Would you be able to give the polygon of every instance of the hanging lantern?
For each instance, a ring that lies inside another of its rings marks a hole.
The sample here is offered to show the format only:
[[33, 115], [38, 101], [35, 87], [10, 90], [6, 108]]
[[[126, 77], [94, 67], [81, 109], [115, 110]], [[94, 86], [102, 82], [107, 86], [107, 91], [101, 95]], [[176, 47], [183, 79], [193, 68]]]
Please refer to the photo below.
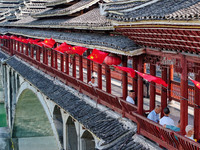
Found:
[[121, 62], [121, 58], [118, 56], [114, 54], [111, 54], [107, 56], [106, 57], [104, 61], [107, 65], [119, 65]]

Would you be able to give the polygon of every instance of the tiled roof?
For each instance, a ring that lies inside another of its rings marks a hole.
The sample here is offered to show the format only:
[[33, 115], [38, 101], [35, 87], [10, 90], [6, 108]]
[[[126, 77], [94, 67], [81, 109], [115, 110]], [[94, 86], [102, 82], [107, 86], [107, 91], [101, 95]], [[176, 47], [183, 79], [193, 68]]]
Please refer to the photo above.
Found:
[[96, 48], [102, 50], [107, 51], [118, 54], [129, 55], [133, 55], [137, 53], [141, 53], [140, 48], [140, 47], [136, 45], [133, 41], [126, 37], [122, 36], [111, 36], [103, 34], [91, 33], [71, 33], [65, 32], [52, 31], [47, 31], [36, 29], [32, 30], [34, 29], [14, 28], [0, 28], [0, 33], [6, 34], [6, 33], [22, 35], [30, 37], [45, 39], [46, 38], [52, 38], [56, 40], [58, 42], [67, 42], [68, 44], [75, 45], [84, 46], [92, 49]]
[[82, 1], [78, 2], [75, 4], [66, 8], [54, 9], [49, 10], [39, 14], [33, 15], [34, 18], [51, 17], [54, 16], [60, 16], [73, 14], [77, 12], [85, 9], [88, 8], [93, 5], [98, 3], [100, 1], [98, 0], [80, 0]]
[[80, 27], [85, 28], [93, 28], [102, 27], [102, 29], [107, 30], [107, 29], [112, 30], [113, 28], [113, 27], [110, 21], [104, 16], [100, 15], [99, 9], [97, 8], [96, 8], [84, 14], [71, 19], [64, 19], [66, 18], [60, 19], [49, 19], [35, 20], [34, 18], [34, 20], [30, 17], [22, 19], [17, 22], [13, 23], [13, 25], [20, 25], [20, 24], [24, 26], [32, 26], [30, 27], [39, 26], [43, 27], [45, 26], [49, 26], [53, 27], [53, 26], [61, 28], [61, 27], [66, 28], [76, 28]]
[[137, 6], [136, 6], [130, 9], [131, 8], [126, 8], [122, 10], [115, 10], [109, 11], [109, 8], [113, 9], [113, 7], [116, 4], [110, 5], [105, 4], [105, 11], [107, 14], [107, 18], [114, 20], [126, 22], [141, 20], [161, 20], [174, 19], [183, 20], [198, 19], [199, 13], [200, 13], [200, 9], [196, 9], [194, 8], [199, 7], [199, 4], [200, 0], [153, 0]]
[[54, 0], [54, 1], [46, 3], [45, 6], [53, 6], [54, 8], [54, 6], [63, 4], [68, 3], [73, 1], [75, 0]]
[[[50, 79], [46, 77], [40, 73], [36, 71], [29, 66], [23, 63], [14, 57], [13, 57], [5, 62], [14, 69], [19, 74], [26, 79], [45, 95], [53, 102], [62, 108], [66, 112], [68, 113], [79, 122], [87, 129], [97, 136], [99, 138], [104, 141], [101, 146], [107, 145], [110, 147], [107, 149], [112, 150], [118, 149], [125, 150], [126, 148], [130, 148], [133, 150], [147, 150], [139, 143], [133, 141], [132, 137], [135, 133], [136, 127], [133, 127], [133, 129], [129, 129], [125, 128], [123, 124], [117, 119], [94, 107], [93, 107], [62, 86], [57, 84]], [[6, 56], [0, 51], [0, 58], [5, 58]]]

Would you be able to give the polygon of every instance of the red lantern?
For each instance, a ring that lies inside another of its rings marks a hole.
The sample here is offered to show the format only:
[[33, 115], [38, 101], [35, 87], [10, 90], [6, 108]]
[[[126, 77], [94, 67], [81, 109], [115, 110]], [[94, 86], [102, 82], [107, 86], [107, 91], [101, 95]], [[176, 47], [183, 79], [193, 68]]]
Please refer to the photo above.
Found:
[[107, 55], [104, 61], [107, 65], [119, 65], [121, 62], [121, 58], [119, 56], [112, 54], [108, 56]]

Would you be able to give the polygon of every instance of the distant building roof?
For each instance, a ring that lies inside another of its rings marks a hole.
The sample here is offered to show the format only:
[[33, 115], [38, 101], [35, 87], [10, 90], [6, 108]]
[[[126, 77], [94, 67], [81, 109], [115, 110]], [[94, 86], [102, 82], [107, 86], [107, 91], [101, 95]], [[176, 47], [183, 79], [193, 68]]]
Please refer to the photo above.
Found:
[[[133, 1], [131, 5], [134, 5], [134, 2], [136, 6], [129, 8], [125, 1], [124, 4], [120, 6], [121, 5], [116, 5], [115, 3], [107, 4], [107, 3], [103, 5], [105, 13], [106, 13], [108, 19], [117, 20], [115, 21], [132, 22], [142, 20], [166, 20], [170, 19], [181, 20], [189, 20], [198, 19], [199, 17], [200, 9], [198, 9], [200, 4], [199, 5], [200, 0], [153, 0], [149, 1], [144, 2], [146, 3], [139, 1]], [[121, 6], [125, 6], [123, 10]]]

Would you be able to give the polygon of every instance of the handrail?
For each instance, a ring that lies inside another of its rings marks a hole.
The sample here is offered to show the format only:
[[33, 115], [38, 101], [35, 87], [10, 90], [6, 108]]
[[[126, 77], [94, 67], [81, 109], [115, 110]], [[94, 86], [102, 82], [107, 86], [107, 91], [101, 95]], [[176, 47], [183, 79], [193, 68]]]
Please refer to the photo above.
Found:
[[[69, 75], [66, 70], [64, 71], [62, 67], [55, 65], [60, 58], [54, 57], [54, 50], [52, 48], [50, 51], [45, 49], [38, 49], [34, 50], [33, 48], [28, 48], [24, 51], [22, 47], [28, 44], [21, 44], [20, 45], [18, 41], [18, 46], [14, 45], [11, 41], [11, 49], [3, 45], [1, 45], [2, 50], [6, 52], [10, 55], [14, 54], [30, 63], [36, 67], [53, 76], [58, 78], [68, 85], [72, 87], [95, 100], [99, 103], [104, 105], [110, 108], [137, 123], [138, 127], [138, 131], [137, 132], [150, 139], [155, 141], [161, 145], [167, 148], [172, 149], [178, 149], [181, 147], [193, 150], [200, 149], [200, 144], [194, 142], [170, 130], [164, 128], [158, 124], [148, 119], [141, 115], [137, 114], [137, 106], [131, 104], [122, 99], [97, 88], [95, 88], [80, 80], [76, 78]], [[51, 65], [48, 64], [47, 61], [51, 61]], [[171, 82], [175, 85], [178, 84], [175, 82]], [[44, 60], [40, 60], [40, 56], [43, 59]], [[60, 55], [63, 57], [65, 54]], [[9, 43], [8, 41], [4, 43]], [[34, 54], [37, 55], [38, 56], [34, 56]], [[51, 50], [53, 53], [50, 53]]]

